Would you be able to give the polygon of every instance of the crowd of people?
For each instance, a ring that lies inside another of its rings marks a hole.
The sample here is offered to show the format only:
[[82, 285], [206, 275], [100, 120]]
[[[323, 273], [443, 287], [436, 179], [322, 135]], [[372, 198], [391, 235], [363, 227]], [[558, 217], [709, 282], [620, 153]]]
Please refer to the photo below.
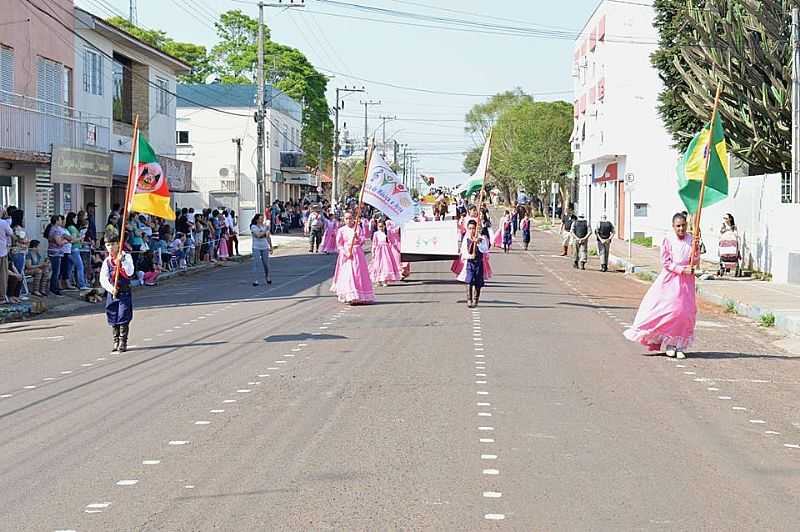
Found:
[[104, 225], [98, 223], [95, 204], [90, 202], [84, 210], [53, 215], [39, 236], [25, 226], [25, 212], [11, 205], [0, 209], [0, 304], [18, 304], [22, 296], [42, 298], [61, 295], [64, 290], [89, 290], [100, 286], [100, 271], [107, 252], [105, 242], [119, 239], [124, 233], [123, 248], [131, 253], [134, 269], [132, 283], [150, 286], [155, 285], [161, 272], [187, 268], [200, 262], [225, 260], [238, 253], [238, 224], [235, 213], [226, 209], [196, 211], [184, 208], [177, 213], [177, 219], [173, 222], [150, 216], [130, 212], [123, 228], [123, 216], [120, 205], [114, 205]]

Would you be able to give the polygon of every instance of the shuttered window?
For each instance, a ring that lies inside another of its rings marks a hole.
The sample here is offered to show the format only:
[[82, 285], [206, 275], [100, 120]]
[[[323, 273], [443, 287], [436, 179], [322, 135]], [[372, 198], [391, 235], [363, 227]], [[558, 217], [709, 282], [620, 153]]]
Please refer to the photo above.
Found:
[[0, 101], [11, 101], [11, 95], [6, 93], [10, 93], [14, 91], [14, 52], [12, 48], [7, 47], [0, 45], [0, 92]]
[[86, 49], [84, 52], [84, 91], [89, 94], [103, 96], [103, 57], [96, 50]]
[[55, 114], [59, 112], [65, 99], [64, 88], [64, 67], [59, 63], [39, 56], [37, 67], [37, 97], [40, 101], [39, 105], [40, 111], [48, 113]]

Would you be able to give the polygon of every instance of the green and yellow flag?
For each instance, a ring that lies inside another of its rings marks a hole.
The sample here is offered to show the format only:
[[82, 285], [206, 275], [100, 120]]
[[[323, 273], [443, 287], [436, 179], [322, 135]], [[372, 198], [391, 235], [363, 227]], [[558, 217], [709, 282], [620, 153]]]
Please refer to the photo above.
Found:
[[711, 123], [707, 124], [692, 140], [677, 167], [679, 194], [688, 212], [695, 213], [698, 209], [708, 150], [711, 149], [711, 155], [708, 165], [706, 180], [706, 188], [703, 200], [703, 208], [710, 206], [726, 198], [728, 194], [728, 187], [729, 165], [724, 130], [721, 119], [717, 112], [713, 124], [713, 139]]

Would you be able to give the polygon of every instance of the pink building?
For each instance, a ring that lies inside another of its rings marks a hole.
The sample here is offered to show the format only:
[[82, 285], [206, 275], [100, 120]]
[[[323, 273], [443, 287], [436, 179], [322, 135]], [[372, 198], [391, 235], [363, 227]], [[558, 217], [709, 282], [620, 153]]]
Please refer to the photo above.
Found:
[[[72, 0], [21, 0], [4, 3], [0, 15], [0, 135], [0, 204], [17, 206], [25, 210], [25, 223], [30, 235], [39, 236], [50, 215], [57, 211], [78, 210], [68, 193], [57, 206], [52, 183], [75, 181], [83, 173], [100, 173], [109, 169], [111, 162], [108, 152], [108, 132], [102, 132], [104, 124], [95, 119], [90, 122], [75, 108], [75, 18]], [[71, 174], [68, 168], [86, 168]]]

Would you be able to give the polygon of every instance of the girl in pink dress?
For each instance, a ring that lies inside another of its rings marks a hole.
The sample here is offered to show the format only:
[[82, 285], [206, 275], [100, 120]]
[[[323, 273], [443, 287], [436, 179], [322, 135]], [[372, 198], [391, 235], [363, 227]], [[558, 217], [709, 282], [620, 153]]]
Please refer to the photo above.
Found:
[[218, 258], [221, 260], [227, 260], [229, 257], [228, 231], [227, 227], [223, 227], [222, 234], [219, 242], [218, 251]]
[[[625, 337], [632, 341], [640, 343], [652, 351], [664, 350], [669, 357], [685, 358], [684, 350], [693, 343], [697, 308], [695, 297], [695, 278], [692, 270], [691, 259], [693, 239], [692, 235], [687, 233], [687, 220], [685, 215], [678, 213], [673, 216], [673, 226], [674, 234], [665, 238], [661, 246], [662, 263], [663, 269], [642, 300], [633, 325], [624, 332]], [[695, 265], [699, 264], [699, 256], [695, 260]]]
[[400, 268], [401, 279], [404, 279], [410, 275], [410, 262], [402, 262], [401, 257], [401, 227], [390, 220], [386, 221], [386, 233], [391, 246], [391, 251], [397, 264], [399, 264]]
[[326, 254], [333, 253], [337, 253], [336, 238], [337, 231], [339, 227], [339, 221], [332, 217], [325, 217], [325, 230], [321, 247], [321, 251]]
[[[336, 239], [337, 248], [339, 253], [333, 280], [331, 291], [336, 293], [339, 301], [343, 303], [354, 304], [370, 303], [376, 299], [369, 273], [368, 264], [363, 249], [364, 238], [356, 228], [356, 224], [352, 213], [347, 212], [344, 217], [344, 226], [338, 229]], [[351, 254], [351, 242], [353, 243]]]
[[370, 273], [373, 283], [387, 286], [388, 282], [401, 280], [400, 265], [393, 251], [393, 246], [387, 235], [386, 223], [382, 220], [377, 221], [377, 228], [372, 237], [372, 261], [370, 265]]

